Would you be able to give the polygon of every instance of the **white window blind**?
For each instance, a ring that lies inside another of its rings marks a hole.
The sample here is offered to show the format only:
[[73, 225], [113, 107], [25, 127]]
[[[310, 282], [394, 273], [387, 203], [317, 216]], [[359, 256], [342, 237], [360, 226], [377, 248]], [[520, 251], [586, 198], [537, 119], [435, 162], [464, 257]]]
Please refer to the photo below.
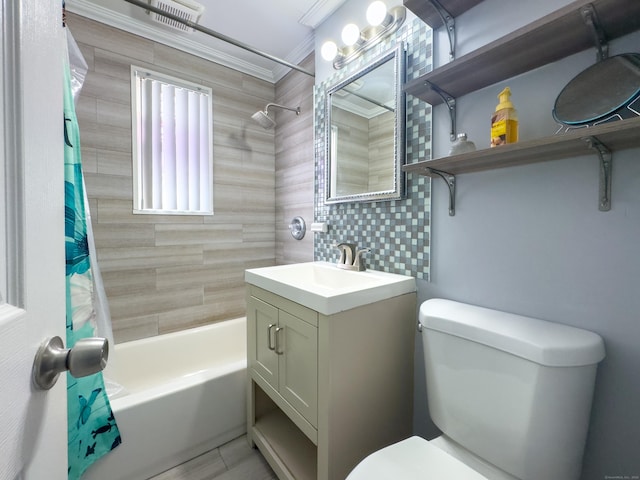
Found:
[[134, 178], [134, 213], [185, 214], [212, 215], [213, 211], [212, 93], [212, 89], [141, 68], [132, 66], [132, 103]]

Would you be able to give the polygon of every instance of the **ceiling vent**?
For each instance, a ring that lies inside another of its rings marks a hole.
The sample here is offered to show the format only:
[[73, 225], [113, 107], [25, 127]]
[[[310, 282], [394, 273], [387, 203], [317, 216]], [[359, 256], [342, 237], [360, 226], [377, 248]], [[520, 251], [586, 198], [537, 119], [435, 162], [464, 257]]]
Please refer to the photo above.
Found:
[[[150, 0], [151, 6], [161, 9], [166, 12], [190, 22], [197, 23], [204, 11], [204, 6], [192, 0]], [[193, 29], [178, 21], [153, 12], [149, 12], [152, 20], [159, 23], [180, 31], [189, 32], [193, 31]]]

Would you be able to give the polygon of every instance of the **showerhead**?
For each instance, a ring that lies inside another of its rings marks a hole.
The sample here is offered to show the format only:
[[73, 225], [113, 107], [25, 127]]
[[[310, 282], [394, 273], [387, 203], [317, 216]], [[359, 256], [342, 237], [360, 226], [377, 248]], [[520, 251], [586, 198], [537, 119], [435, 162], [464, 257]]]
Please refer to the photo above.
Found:
[[252, 115], [252, 119], [258, 123], [265, 129], [270, 129], [275, 127], [276, 123], [268, 114], [266, 111], [260, 111], [257, 112]]
[[264, 111], [260, 110], [252, 115], [252, 119], [259, 123], [263, 128], [268, 129], [274, 128], [276, 124], [275, 120], [270, 117], [267, 110], [271, 107], [275, 107], [287, 110], [294, 111], [298, 116], [300, 113], [300, 107], [294, 108], [276, 104], [270, 103], [266, 106]]

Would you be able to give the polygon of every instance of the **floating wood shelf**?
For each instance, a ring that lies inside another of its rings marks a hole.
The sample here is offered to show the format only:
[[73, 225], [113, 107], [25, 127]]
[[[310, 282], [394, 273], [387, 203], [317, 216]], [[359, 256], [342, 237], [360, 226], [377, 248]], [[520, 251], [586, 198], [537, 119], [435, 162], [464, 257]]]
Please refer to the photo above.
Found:
[[[438, 28], [443, 25], [442, 19], [434, 5], [427, 0], [404, 0], [403, 4], [417, 16], [433, 29]], [[440, 4], [445, 8], [448, 13], [454, 17], [457, 17], [474, 6], [482, 2], [484, 0], [440, 0]]]
[[[640, 0], [578, 0], [472, 52], [407, 83], [404, 91], [432, 105], [447, 104], [451, 118], [452, 138], [455, 134], [455, 98], [526, 72], [592, 47], [598, 48], [598, 59], [606, 56], [607, 41], [640, 29]], [[640, 147], [640, 118], [633, 118], [514, 144], [405, 165], [402, 171], [444, 179], [450, 193], [449, 214], [455, 215], [456, 174], [460, 174], [561, 159], [596, 152], [600, 161], [600, 174], [599, 209], [604, 212], [611, 208], [611, 186], [612, 150]], [[405, 0], [406, 6], [428, 23], [433, 16], [440, 17], [436, 8], [429, 1]], [[439, 4], [451, 15], [458, 15], [481, 2], [474, 0], [439, 0]], [[432, 23], [433, 28], [443, 25], [441, 21]]]
[[[440, 89], [455, 98], [574, 54], [594, 46], [593, 33], [586, 25], [581, 13], [581, 9], [591, 4], [597, 13], [598, 21], [608, 41], [640, 29], [640, 0], [578, 0], [538, 20], [424, 75], [407, 83], [405, 87], [406, 93], [413, 95], [432, 105], [443, 103], [443, 98], [431, 89], [430, 84], [436, 85]], [[439, 0], [444, 8], [466, 2]], [[407, 5], [414, 2], [406, 1]], [[426, 6], [429, 2], [423, 1]]]
[[560, 134], [535, 140], [521, 142], [473, 152], [430, 160], [405, 165], [401, 168], [407, 173], [415, 173], [434, 177], [432, 169], [455, 175], [465, 173], [482, 171], [561, 159], [590, 153], [588, 141], [588, 137], [594, 137], [612, 150], [621, 150], [629, 148], [640, 147], [640, 117], [631, 119], [609, 123], [589, 128], [574, 130], [564, 134]]
[[456, 174], [460, 174], [562, 159], [594, 152], [598, 155], [600, 162], [600, 173], [598, 202], [600, 211], [608, 211], [611, 207], [611, 182], [612, 160], [611, 151], [640, 147], [640, 117], [632, 119], [613, 122], [593, 127], [580, 129], [550, 137], [491, 148], [468, 153], [419, 162], [402, 166], [403, 172], [443, 178], [449, 190], [449, 215], [455, 215]]

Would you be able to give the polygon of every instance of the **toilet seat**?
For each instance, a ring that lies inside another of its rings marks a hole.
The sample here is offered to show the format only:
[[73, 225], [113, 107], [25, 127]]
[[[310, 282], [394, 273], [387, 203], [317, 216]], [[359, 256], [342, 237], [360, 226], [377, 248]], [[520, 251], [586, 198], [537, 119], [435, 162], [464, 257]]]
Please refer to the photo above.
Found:
[[414, 436], [373, 453], [360, 462], [348, 476], [346, 480], [447, 480], [451, 479], [462, 480], [487, 480], [487, 478], [452, 456], [421, 437]]

